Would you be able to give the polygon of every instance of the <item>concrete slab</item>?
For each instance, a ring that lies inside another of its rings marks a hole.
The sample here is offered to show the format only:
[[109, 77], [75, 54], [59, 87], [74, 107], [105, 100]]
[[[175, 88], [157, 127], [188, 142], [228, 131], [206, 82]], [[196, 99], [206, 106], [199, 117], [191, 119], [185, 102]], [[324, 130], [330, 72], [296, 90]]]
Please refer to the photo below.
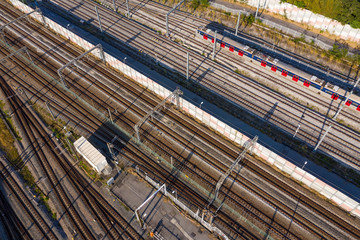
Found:
[[313, 182], [316, 178], [312, 175], [308, 173], [306, 173], [304, 177], [305, 178], [309, 181]]
[[334, 194], [330, 192], [323, 189], [320, 193], [324, 196], [330, 199], [331, 199], [331, 198], [333, 195]]
[[325, 185], [324, 190], [328, 191], [330, 193], [334, 194], [338, 191], [332, 187], [328, 185]]
[[302, 182], [306, 185], [310, 187], [310, 186], [312, 183], [312, 181], [310, 181], [304, 177], [301, 179], [301, 183]]
[[352, 215], [353, 214], [360, 217], [360, 207], [357, 208], [352, 211]]
[[[171, 240], [187, 239], [206, 240], [211, 239], [211, 233], [206, 230], [196, 222], [185, 217], [173, 206], [169, 200], [162, 195], [162, 193], [158, 193], [153, 199], [140, 210], [140, 213], [143, 219], [149, 227], [155, 232], [164, 239]], [[112, 190], [113, 193], [134, 211], [139, 206], [152, 194], [157, 190], [153, 188], [142, 179], [129, 173], [121, 182], [116, 182]], [[135, 216], [133, 221], [136, 221]]]
[[356, 208], [359, 204], [359, 203], [349, 198], [348, 197], [344, 203], [351, 207], [352, 209]]
[[302, 179], [302, 175], [297, 174], [299, 173], [293, 172], [291, 176], [297, 180], [298, 180]]
[[270, 158], [267, 159], [267, 160], [272, 166], [274, 164], [275, 160], [276, 159], [274, 159], [270, 157]]
[[339, 206], [349, 212], [353, 210], [353, 208], [344, 202], [344, 203]]
[[284, 165], [282, 169], [282, 170], [290, 175], [291, 175], [294, 170], [294, 169], [286, 165]]
[[343, 201], [347, 200], [349, 197], [342, 193], [338, 191], [335, 195], [335, 196]]
[[304, 170], [298, 167], [295, 167], [294, 172], [295, 172], [303, 177], [306, 173]]
[[[264, 147], [262, 151], [262, 155], [267, 156], [268, 157], [271, 153], [272, 152], [268, 149]], [[285, 159], [283, 163], [280, 161], [278, 161], [282, 164], [286, 163], [285, 162]]]
[[312, 188], [316, 191], [321, 192], [321, 190], [322, 190], [324, 186], [322, 185], [320, 185], [315, 182], [313, 182], [312, 186], [311, 184], [311, 188]]
[[340, 206], [343, 202], [344, 201], [340, 199], [335, 196], [334, 196], [330, 199], [332, 200], [338, 205]]

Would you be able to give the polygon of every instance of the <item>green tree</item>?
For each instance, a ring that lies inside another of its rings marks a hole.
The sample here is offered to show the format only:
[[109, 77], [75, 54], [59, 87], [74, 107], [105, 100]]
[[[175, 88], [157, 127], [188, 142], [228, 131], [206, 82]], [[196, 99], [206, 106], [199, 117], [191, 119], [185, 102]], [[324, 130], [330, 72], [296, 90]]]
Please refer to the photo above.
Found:
[[199, 6], [204, 7], [208, 7], [209, 5], [209, 4], [208, 0], [192, 0], [190, 5], [194, 10], [198, 8]]
[[332, 49], [331, 49], [327, 52], [336, 59], [340, 59], [346, 56], [348, 52], [348, 49], [343, 47], [342, 49], [339, 45], [335, 44], [334, 44]]
[[282, 2], [287, 2], [295, 5], [301, 8], [305, 8], [315, 13], [317, 13], [338, 21], [344, 24], [350, 24], [354, 28], [360, 28], [360, 0], [279, 0]]
[[246, 19], [247, 24], [251, 25], [252, 24], [255, 22], [255, 16], [252, 14], [250, 14]]

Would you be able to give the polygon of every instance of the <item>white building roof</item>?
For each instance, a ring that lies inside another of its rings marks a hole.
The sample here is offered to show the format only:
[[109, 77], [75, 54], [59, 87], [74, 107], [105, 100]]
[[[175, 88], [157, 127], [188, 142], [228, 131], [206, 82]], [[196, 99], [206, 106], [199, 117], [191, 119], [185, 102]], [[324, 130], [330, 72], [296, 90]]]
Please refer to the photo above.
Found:
[[84, 158], [87, 162], [99, 172], [100, 172], [106, 167], [107, 163], [105, 156], [102, 155], [87, 139], [82, 136], [79, 139], [73, 143], [76, 149]]

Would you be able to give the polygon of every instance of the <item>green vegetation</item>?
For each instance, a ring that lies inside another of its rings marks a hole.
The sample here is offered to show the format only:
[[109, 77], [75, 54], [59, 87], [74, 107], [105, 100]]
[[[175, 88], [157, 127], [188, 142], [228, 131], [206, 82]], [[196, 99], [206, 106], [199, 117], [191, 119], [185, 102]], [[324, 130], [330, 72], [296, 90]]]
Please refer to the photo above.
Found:
[[243, 21], [249, 25], [253, 24], [255, 21], [255, 16], [252, 14], [251, 14], [247, 16], [245, 15], [243, 15], [241, 16]]
[[257, 20], [256, 18], [256, 24], [263, 25], [262, 21], [259, 17]]
[[60, 119], [58, 119], [55, 121], [47, 111], [40, 107], [36, 104], [35, 105], [34, 103], [33, 108], [40, 118], [44, 121], [46, 125], [50, 126], [52, 131], [53, 132], [55, 137], [61, 140], [65, 148], [71, 153], [73, 153], [72, 148], [65, 139], [66, 138], [65, 133], [66, 132], [70, 131], [71, 132], [73, 137], [77, 139], [81, 137], [73, 131], [71, 127], [67, 127], [65, 131], [64, 127], [66, 126], [66, 122]]
[[26, 183], [26, 185], [30, 186], [30, 187], [34, 186], [35, 182], [35, 180], [32, 174], [28, 168], [29, 167], [25, 166], [21, 168], [20, 173], [24, 179]]
[[297, 7], [307, 9], [315, 13], [317, 13], [338, 21], [344, 24], [348, 24], [355, 28], [360, 28], [360, 1], [356, 0], [326, 0], [328, 1], [320, 0], [281, 0], [281, 2], [287, 2], [296, 5]]
[[297, 44], [297, 43], [301, 42], [305, 42], [305, 35], [301, 34], [301, 36], [297, 38], [293, 38], [292, 41]]
[[[21, 138], [18, 131], [16, 129], [12, 121], [11, 117], [8, 113], [7, 111], [3, 110], [2, 113], [4, 118], [5, 118], [8, 125], [15, 136], [16, 136], [17, 140], [21, 141]], [[3, 109], [4, 109], [5, 104], [4, 103], [1, 99], [0, 102], [0, 108]]]
[[190, 7], [194, 10], [195, 10], [199, 7], [208, 7], [209, 5], [209, 4], [208, 0], [192, 0], [190, 4]]
[[[40, 201], [40, 203], [42, 203], [45, 207], [53, 220], [57, 220], [57, 214], [56, 212], [52, 212], [52, 209], [50, 207], [48, 202], [49, 198], [49, 197], [46, 196], [42, 193], [40, 193], [38, 197], [39, 197]], [[36, 189], [38, 189], [37, 186]]]
[[[339, 45], [335, 44], [334, 43], [333, 48], [328, 50], [328, 54], [336, 59], [341, 59], [347, 56], [348, 50], [346, 47], [340, 47]], [[358, 56], [360, 59], [359, 55]]]
[[[5, 153], [7, 157], [11, 164], [11, 165], [15, 166], [22, 165], [22, 161], [19, 156], [18, 152], [14, 145], [15, 141], [13, 138], [4, 121], [0, 121], [0, 147]], [[0, 101], [0, 107], [3, 111], [4, 106], [4, 102]], [[4, 113], [2, 110], [3, 118], [4, 116], [3, 112]]]
[[93, 167], [90, 167], [87, 163], [83, 161], [79, 161], [79, 164], [78, 164], [87, 174], [87, 175], [93, 179], [96, 179], [97, 177], [97, 173], [95, 172], [96, 171], [91, 168]]
[[129, 207], [121, 201], [119, 201], [122, 206], [123, 206], [126, 211], [130, 211]]
[[[28, 167], [23, 165], [22, 159], [20, 157], [17, 150], [14, 145], [15, 144], [15, 140], [6, 126], [5, 122], [0, 120], [0, 148], [4, 151], [7, 158], [12, 166], [16, 168], [20, 169], [20, 173], [24, 180], [26, 185], [30, 187], [39, 197], [41, 203], [45, 206], [47, 210], [50, 215], [55, 216], [54, 220], [56, 220], [56, 213], [53, 213], [48, 203], [49, 198], [44, 195], [35, 183], [35, 179]], [[14, 125], [10, 117], [4, 109], [5, 105], [1, 100], [0, 103], [1, 113], [10, 127], [12, 131], [18, 140], [22, 140], [20, 139], [19, 134]]]

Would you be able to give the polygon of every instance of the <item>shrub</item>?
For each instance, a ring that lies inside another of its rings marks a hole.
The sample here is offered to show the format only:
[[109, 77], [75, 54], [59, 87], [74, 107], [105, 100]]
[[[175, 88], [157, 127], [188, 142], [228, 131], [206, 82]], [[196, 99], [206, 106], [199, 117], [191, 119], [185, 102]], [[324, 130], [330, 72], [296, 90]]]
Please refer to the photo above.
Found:
[[254, 23], [255, 21], [255, 16], [252, 14], [250, 14], [246, 19], [246, 23], [250, 25]]
[[194, 10], [198, 8], [199, 6], [204, 7], [208, 7], [209, 5], [209, 4], [208, 0], [192, 0], [190, 5]]
[[340, 59], [346, 56], [348, 52], [348, 49], [344, 48], [340, 48], [340, 46], [336, 44], [334, 44], [332, 49], [328, 50], [329, 55], [334, 57], [336, 59]]
[[27, 166], [24, 166], [21, 170], [20, 172], [26, 182], [27, 185], [32, 186], [34, 185], [35, 181], [34, 177], [33, 176]]

